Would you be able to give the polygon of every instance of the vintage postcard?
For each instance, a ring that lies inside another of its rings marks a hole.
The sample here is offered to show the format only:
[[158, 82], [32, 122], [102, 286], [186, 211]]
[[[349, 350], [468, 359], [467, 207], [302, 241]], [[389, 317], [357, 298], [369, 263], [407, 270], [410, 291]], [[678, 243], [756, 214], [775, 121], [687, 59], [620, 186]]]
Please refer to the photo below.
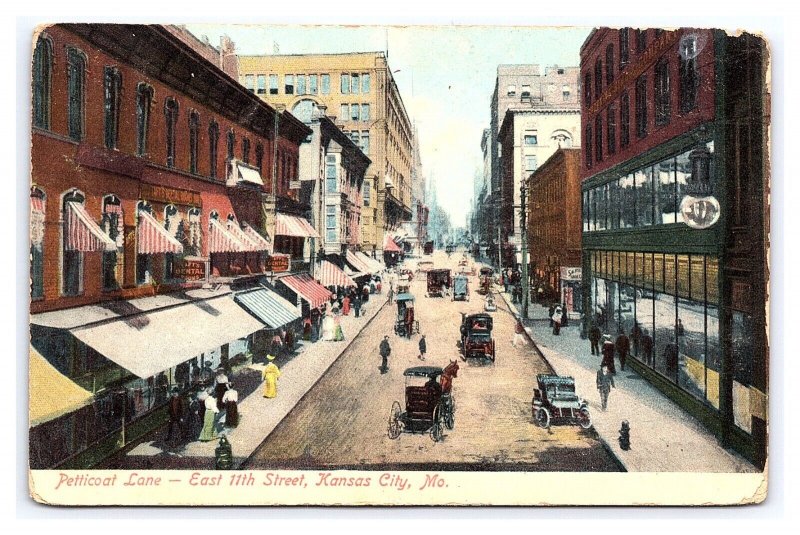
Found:
[[759, 33], [708, 28], [604, 27], [155, 25], [157, 24], [46, 23], [31, 35], [29, 481], [32, 500], [53, 505], [731, 505], [760, 503], [767, 497], [769, 386], [768, 300], [770, 159], [770, 44]]

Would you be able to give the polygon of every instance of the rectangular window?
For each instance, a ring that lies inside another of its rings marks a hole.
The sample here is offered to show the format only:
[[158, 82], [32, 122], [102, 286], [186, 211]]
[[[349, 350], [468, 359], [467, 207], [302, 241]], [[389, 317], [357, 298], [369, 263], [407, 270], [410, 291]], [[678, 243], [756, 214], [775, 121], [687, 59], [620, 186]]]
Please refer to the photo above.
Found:
[[583, 229], [584, 233], [589, 231], [589, 225], [588, 202], [588, 195], [589, 195], [588, 191], [584, 191], [582, 197]]
[[209, 126], [209, 166], [209, 176], [213, 178], [217, 177], [217, 154], [219, 135], [219, 129], [216, 122], [212, 121]]
[[643, 75], [637, 79], [635, 89], [635, 109], [637, 136], [639, 138], [643, 138], [647, 135], [648, 129], [647, 120], [648, 122], [647, 109], [647, 80], [646, 75]]
[[171, 97], [166, 99], [165, 106], [166, 132], [166, 164], [169, 168], [175, 166], [176, 158], [176, 128], [178, 112], [178, 103]]
[[270, 74], [269, 77], [270, 86], [270, 90], [269, 91], [270, 95], [277, 95], [278, 93], [278, 75], [276, 74]]
[[631, 228], [635, 226], [636, 219], [635, 202], [635, 193], [633, 175], [627, 175], [619, 179], [618, 191], [620, 195], [620, 228]]
[[628, 146], [630, 142], [630, 105], [628, 93], [626, 92], [622, 94], [620, 101], [620, 147], [624, 148]]
[[152, 261], [153, 255], [147, 254], [137, 254], [136, 269], [136, 279], [137, 285], [142, 285], [150, 281], [152, 276]]
[[150, 111], [152, 103], [153, 91], [152, 87], [144, 83], [140, 83], [137, 88], [137, 155], [142, 156], [147, 153], [147, 144], [149, 128], [150, 115]]
[[349, 120], [349, 105], [347, 104], [341, 104], [340, 107], [340, 117], [342, 121], [346, 121]]
[[73, 251], [65, 250], [63, 254], [64, 256], [63, 283], [63, 295], [72, 296], [81, 294], [83, 290], [83, 277], [84, 253], [80, 251]]
[[521, 98], [525, 99], [529, 99], [531, 96], [531, 86], [529, 85], [522, 85], [521, 92]]
[[32, 68], [33, 80], [32, 94], [33, 106], [33, 124], [35, 127], [48, 129], [50, 125], [50, 102], [51, 86], [52, 64], [52, 46], [50, 40], [40, 35], [35, 48]]
[[197, 161], [199, 137], [199, 118], [198, 113], [194, 112], [190, 114], [189, 123], [189, 137], [190, 159], [190, 173], [197, 174]]
[[318, 75], [314, 74], [310, 75], [309, 76], [309, 93], [312, 94], [317, 94], [318, 92]]
[[351, 74], [351, 93], [354, 94], [359, 94], [360, 92], [360, 78], [359, 74]]
[[69, 49], [68, 56], [68, 134], [71, 139], [79, 141], [83, 138], [84, 112], [84, 94], [85, 72], [85, 63], [83, 55], [75, 49]]
[[603, 80], [602, 75], [602, 61], [599, 57], [595, 62], [594, 79], [594, 97], [596, 101], [599, 98], [602, 91], [602, 84]]
[[602, 117], [599, 113], [595, 118], [595, 158], [597, 162], [602, 161], [603, 152], [602, 133]]
[[106, 148], [113, 149], [117, 148], [119, 123], [121, 79], [121, 73], [116, 67], [105, 67], [104, 74], [104, 100], [105, 122], [105, 144]]
[[538, 143], [538, 136], [535, 134], [526, 134], [524, 137], [524, 144], [527, 145], [537, 145]]
[[329, 154], [326, 158], [326, 192], [333, 193], [337, 191], [337, 178], [336, 157]]
[[356, 121], [360, 120], [360, 108], [358, 104], [354, 104], [350, 106], [351, 116], [351, 120]]
[[679, 208], [682, 200], [686, 194], [687, 179], [691, 178], [692, 167], [689, 158], [690, 150], [681, 154], [676, 157], [676, 189], [675, 193], [676, 207], [676, 217], [678, 223], [683, 223], [684, 219], [683, 215]]
[[654, 85], [655, 101], [655, 124], [661, 126], [669, 123], [670, 119], [671, 97], [669, 69], [669, 63], [665, 60], [661, 60], [655, 67]]
[[297, 75], [296, 83], [297, 91], [297, 95], [303, 95], [307, 94], [306, 89], [306, 75]]
[[[364, 182], [363, 187], [363, 205], [366, 207], [370, 206], [371, 196], [371, 192], [370, 183], [368, 182]], [[366, 224], [366, 219], [365, 222]]]
[[646, 48], [647, 44], [647, 29], [637, 29], [635, 33], [636, 45], [636, 52], [639, 54], [643, 53]]
[[668, 224], [676, 222], [677, 210], [677, 206], [675, 196], [675, 175], [676, 169], [674, 157], [658, 163], [655, 167], [657, 174], [654, 179], [655, 209], [655, 224]]
[[608, 154], [615, 154], [616, 150], [616, 105], [610, 104], [607, 110], [607, 148]]
[[507, 96], [512, 96], [516, 95], [516, 85], [508, 85], [507, 90]]
[[361, 107], [361, 121], [365, 121], [365, 122], [370, 120], [370, 105], [368, 104], [362, 104]]
[[321, 94], [326, 95], [330, 93], [330, 74], [322, 74], [320, 78], [321, 88]]
[[368, 73], [362, 73], [361, 78], [361, 86], [362, 84], [361, 92], [364, 94], [368, 94], [370, 91], [370, 74]]
[[591, 168], [593, 163], [592, 160], [592, 144], [591, 140], [593, 139], [592, 133], [592, 129], [591, 125], [587, 124], [585, 134], [585, 141], [584, 145], [585, 149], [585, 162], [587, 168]]
[[614, 71], [615, 65], [613, 44], [609, 44], [606, 49], [606, 85], [610, 86], [614, 79]]
[[327, 241], [333, 242], [337, 241], [337, 228], [336, 205], [326, 205], [326, 235]]
[[525, 156], [525, 164], [526, 172], [532, 172], [536, 170], [538, 166], [537, 161], [537, 157], [534, 155]]
[[340, 74], [340, 90], [341, 94], [350, 94], [350, 74]]
[[640, 227], [644, 226], [648, 226], [652, 224], [652, 167], [647, 168], [634, 172], [636, 215], [636, 226]]
[[351, 139], [356, 146], [360, 146], [360, 135], [359, 131], [351, 131], [350, 134]]
[[257, 94], [266, 94], [266, 75], [264, 74], [261, 74], [257, 75]]
[[620, 71], [629, 63], [630, 56], [629, 39], [629, 28], [621, 28], [619, 31], [619, 39], [620, 61]]
[[294, 93], [295, 86], [294, 75], [288, 74], [284, 76], [285, 94], [289, 95]]
[[591, 105], [592, 99], [591, 93], [592, 89], [592, 84], [591, 73], [587, 72], [584, 77], [584, 82], [583, 86], [585, 106], [587, 109]]
[[614, 181], [609, 184], [609, 220], [610, 218], [609, 228], [614, 229], [620, 228], [620, 204], [619, 185], [618, 181]]
[[244, 77], [244, 84], [245, 88], [251, 92], [255, 92], [255, 78], [253, 74], [246, 74]]
[[696, 108], [697, 104], [697, 94], [700, 83], [697, 61], [698, 50], [697, 49], [697, 40], [694, 38], [684, 38], [679, 42], [681, 43], [679, 71], [680, 109], [683, 114]]
[[361, 132], [361, 147], [362, 151], [365, 155], [369, 156], [370, 150], [370, 132], [367, 130]]

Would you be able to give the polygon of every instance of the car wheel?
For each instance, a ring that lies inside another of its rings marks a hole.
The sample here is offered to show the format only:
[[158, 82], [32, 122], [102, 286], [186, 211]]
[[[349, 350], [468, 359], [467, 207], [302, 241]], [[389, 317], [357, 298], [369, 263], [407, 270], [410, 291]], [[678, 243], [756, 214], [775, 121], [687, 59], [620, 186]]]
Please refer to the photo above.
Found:
[[589, 429], [592, 425], [591, 417], [588, 408], [584, 407], [580, 409], [578, 417], [580, 426], [584, 429]]
[[548, 410], [544, 407], [540, 407], [536, 412], [536, 422], [539, 427], [544, 428], [549, 428], [550, 424], [550, 414]]

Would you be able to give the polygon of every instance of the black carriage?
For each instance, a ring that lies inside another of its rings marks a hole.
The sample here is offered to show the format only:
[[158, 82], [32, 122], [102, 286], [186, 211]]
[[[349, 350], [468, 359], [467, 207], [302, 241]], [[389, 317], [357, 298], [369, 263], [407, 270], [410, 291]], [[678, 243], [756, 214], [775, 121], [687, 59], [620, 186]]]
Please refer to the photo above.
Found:
[[401, 433], [429, 434], [436, 443], [442, 439], [444, 428], [453, 429], [455, 405], [450, 389], [452, 378], [456, 376], [458, 366], [454, 361], [445, 369], [433, 366], [421, 366], [405, 369], [405, 412], [401, 407], [400, 402], [394, 401], [392, 405], [388, 425], [388, 435], [390, 439], [397, 439]]
[[419, 321], [415, 319], [414, 303], [415, 299], [411, 293], [399, 293], [395, 298], [397, 306], [397, 313], [394, 331], [398, 336], [403, 336], [410, 337], [412, 334], [419, 333]]
[[444, 297], [452, 284], [451, 270], [440, 268], [438, 269], [432, 269], [427, 271], [427, 282], [427, 297]]
[[493, 272], [492, 268], [484, 267], [480, 269], [479, 278], [479, 282], [478, 293], [483, 295], [487, 295], [491, 292], [492, 278]]
[[547, 428], [553, 423], [576, 423], [586, 430], [592, 426], [591, 417], [586, 400], [579, 397], [576, 393], [574, 377], [540, 374], [537, 377], [537, 386], [534, 390], [532, 402], [532, 415], [534, 420], [539, 427]]
[[472, 357], [481, 357], [486, 358], [494, 362], [496, 357], [495, 342], [492, 337], [493, 323], [493, 317], [485, 313], [478, 313], [464, 316], [460, 328], [461, 338], [462, 360]]

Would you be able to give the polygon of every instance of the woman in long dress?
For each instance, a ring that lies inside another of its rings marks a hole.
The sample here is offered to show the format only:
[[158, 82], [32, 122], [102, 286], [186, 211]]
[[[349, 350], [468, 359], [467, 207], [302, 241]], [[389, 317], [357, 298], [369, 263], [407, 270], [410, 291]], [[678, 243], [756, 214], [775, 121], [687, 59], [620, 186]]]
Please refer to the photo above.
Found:
[[277, 394], [277, 381], [281, 374], [281, 373], [277, 366], [272, 362], [276, 357], [272, 355], [268, 355], [267, 358], [269, 362], [262, 373], [262, 377], [265, 382], [264, 386], [263, 397], [268, 398], [275, 398]]
[[340, 316], [337, 315], [334, 317], [335, 331], [334, 341], [344, 341], [343, 329], [342, 331]]
[[228, 388], [223, 397], [223, 401], [225, 409], [225, 427], [237, 427], [239, 422], [238, 403], [238, 392], [233, 387], [232, 383], [228, 382]]
[[335, 324], [332, 315], [327, 314], [323, 320], [322, 331], [322, 337], [323, 341], [333, 341], [335, 337]]
[[199, 440], [205, 442], [213, 440], [218, 437], [215, 427], [216, 414], [220, 411], [217, 407], [217, 403], [215, 398], [204, 392], [200, 396], [204, 403], [205, 407], [204, 422], [202, 430], [199, 436]]

